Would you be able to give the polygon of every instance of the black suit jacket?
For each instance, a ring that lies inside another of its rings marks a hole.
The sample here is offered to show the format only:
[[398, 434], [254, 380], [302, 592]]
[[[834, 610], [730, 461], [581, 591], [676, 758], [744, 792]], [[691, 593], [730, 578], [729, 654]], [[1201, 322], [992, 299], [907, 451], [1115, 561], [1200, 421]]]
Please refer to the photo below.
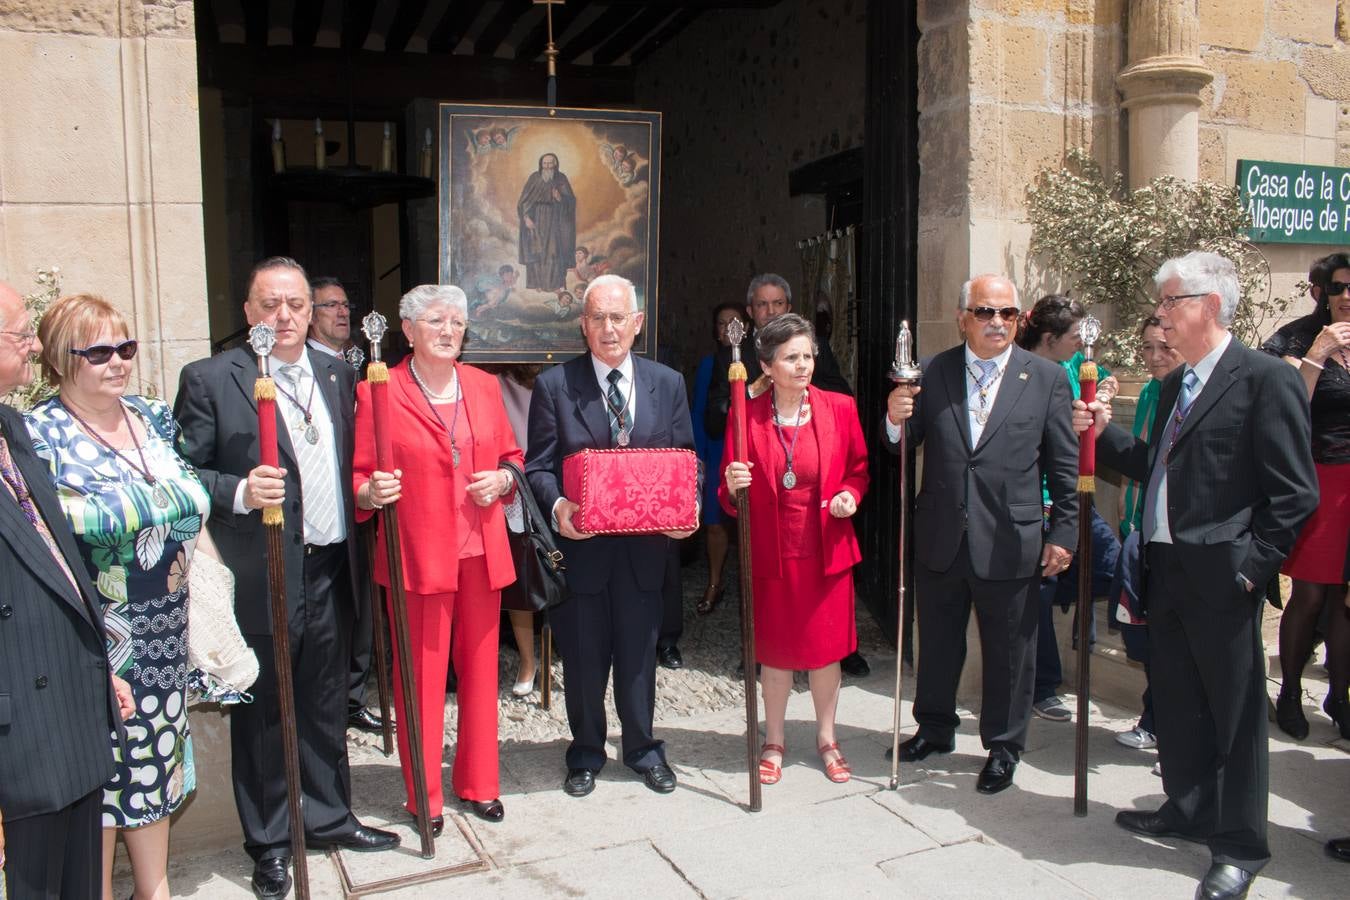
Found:
[[[1248, 348], [1233, 338], [1184, 421], [1166, 461], [1169, 532], [1195, 593], [1224, 605], [1239, 597], [1236, 575], [1240, 573], [1260, 588], [1275, 576], [1303, 524], [1318, 505], [1318, 487], [1311, 452], [1311, 428], [1306, 390], [1297, 372], [1282, 360]], [[1179, 367], [1163, 381], [1149, 442], [1138, 439], [1121, 427], [1110, 425], [1097, 441], [1100, 461], [1145, 485], [1159, 459], [1186, 367]]]
[[6, 821], [55, 812], [98, 789], [114, 774], [111, 735], [120, 728], [120, 717], [111, 685], [101, 607], [59, 505], [47, 468], [34, 452], [22, 417], [13, 409], [0, 404], [0, 430], [40, 512], [79, 586], [78, 594], [9, 491], [0, 485], [0, 809]]
[[[1014, 345], [979, 444], [971, 449], [967, 398], [965, 344], [938, 353], [927, 365], [913, 415], [907, 422], [909, 441], [925, 447], [922, 484], [915, 501], [915, 557], [932, 571], [946, 571], [953, 563], [964, 529], [968, 534], [972, 566], [977, 577], [993, 580], [1024, 578], [1036, 575], [1044, 542], [1073, 550], [1077, 545], [1077, 441], [1072, 429], [1072, 392], [1063, 368]], [[1042, 474], [1046, 479], [1052, 505], [1048, 532], [1043, 527]], [[887, 448], [896, 453], [899, 445], [886, 438]]]
[[[526, 474], [541, 510], [549, 514], [562, 492], [562, 460], [578, 450], [610, 448], [611, 442], [609, 419], [589, 352], [541, 374], [535, 383], [530, 406]], [[671, 539], [662, 535], [602, 536], [575, 542], [559, 536], [559, 548], [564, 554], [569, 589], [578, 593], [598, 593], [604, 589], [613, 566], [625, 560], [632, 566], [634, 579], [645, 590], [660, 590], [664, 580], [665, 556]], [[694, 448], [692, 424], [682, 375], [663, 365], [633, 355], [635, 389], [638, 393], [630, 448]]]
[[[259, 372], [254, 354], [244, 348], [238, 348], [187, 365], [181, 372], [175, 412], [181, 431], [178, 449], [194, 466], [212, 498], [211, 535], [223, 558], [236, 577], [235, 608], [241, 631], [250, 634], [268, 634], [272, 632], [267, 574], [266, 530], [257, 509], [236, 516], [233, 503], [238, 485], [259, 462], [257, 407], [252, 395]], [[355, 526], [352, 469], [354, 442], [355, 371], [345, 361], [306, 347], [322, 398], [333, 422], [337, 441], [338, 479], [344, 502], [350, 571], [355, 574], [358, 545]], [[276, 417], [280, 466], [287, 471], [283, 526], [288, 610], [294, 615], [303, 599], [303, 488], [289, 432], [279, 406]], [[289, 402], [278, 396], [278, 404]]]

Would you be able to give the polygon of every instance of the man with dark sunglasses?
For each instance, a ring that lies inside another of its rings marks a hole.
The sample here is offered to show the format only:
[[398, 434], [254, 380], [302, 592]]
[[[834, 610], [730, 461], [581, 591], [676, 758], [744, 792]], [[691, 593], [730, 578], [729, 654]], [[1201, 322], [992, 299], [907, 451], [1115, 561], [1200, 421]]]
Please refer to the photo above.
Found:
[[[963, 285], [956, 319], [965, 343], [936, 355], [924, 368], [923, 387], [897, 386], [888, 397], [885, 446], [897, 454], [902, 426], [912, 446], [925, 446], [923, 485], [915, 501], [915, 575], [920, 640], [914, 713], [919, 733], [900, 745], [901, 758], [909, 763], [955, 749], [956, 691], [965, 657], [967, 626], [972, 605], [979, 623], [983, 676], [980, 736], [989, 758], [977, 782], [978, 791], [992, 795], [1009, 786], [1027, 735], [1033, 699], [1040, 579], [1062, 573], [1070, 564], [1077, 531], [1077, 445], [1070, 416], [1071, 389], [1063, 367], [1014, 345], [1020, 309], [1016, 287], [1005, 277], [984, 274]], [[1042, 474], [1050, 499], [1048, 526], [1043, 526]]]

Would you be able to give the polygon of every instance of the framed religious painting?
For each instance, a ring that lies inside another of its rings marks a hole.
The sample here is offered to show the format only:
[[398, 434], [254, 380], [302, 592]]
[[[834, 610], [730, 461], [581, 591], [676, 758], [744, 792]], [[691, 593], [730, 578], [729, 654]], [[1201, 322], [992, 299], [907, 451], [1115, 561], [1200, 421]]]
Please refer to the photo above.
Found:
[[466, 362], [561, 362], [586, 350], [580, 329], [583, 295], [589, 282], [602, 274], [618, 274], [633, 282], [645, 322], [634, 343], [634, 352], [654, 358], [657, 345], [657, 280], [661, 114], [655, 112], [444, 104], [440, 105], [439, 274], [441, 283], [459, 285], [469, 297], [469, 330], [464, 352]]

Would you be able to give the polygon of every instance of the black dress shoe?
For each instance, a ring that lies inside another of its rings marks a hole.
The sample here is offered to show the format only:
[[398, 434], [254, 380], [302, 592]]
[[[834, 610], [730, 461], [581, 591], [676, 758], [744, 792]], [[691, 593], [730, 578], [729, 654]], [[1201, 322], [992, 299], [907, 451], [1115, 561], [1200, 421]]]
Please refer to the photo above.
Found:
[[1332, 858], [1340, 861], [1350, 863], [1350, 837], [1329, 840], [1326, 844], [1325, 849], [1326, 854]]
[[1329, 696], [1324, 700], [1323, 709], [1337, 726], [1340, 736], [1344, 739], [1350, 740], [1350, 701], [1343, 699], [1338, 701]]
[[348, 728], [350, 728], [369, 733], [380, 733], [383, 729], [383, 720], [368, 708], [360, 707], [349, 711]]
[[501, 822], [504, 818], [504, 807], [500, 799], [494, 799], [487, 801], [478, 801], [459, 798], [462, 803], [466, 804], [475, 815], [481, 819], [491, 822]]
[[646, 786], [653, 791], [664, 794], [674, 792], [677, 782], [675, 773], [665, 764], [656, 764], [645, 770], [642, 773]]
[[1117, 812], [1115, 819], [1117, 825], [1131, 832], [1155, 838], [1176, 838], [1197, 843], [1206, 843], [1205, 839], [1197, 835], [1181, 831], [1156, 811], [1121, 810]]
[[444, 815], [438, 815], [430, 818], [430, 830], [433, 837], [438, 837], [443, 833], [444, 827]]
[[254, 895], [261, 900], [278, 900], [285, 897], [291, 889], [291, 879], [288, 869], [288, 859], [272, 857], [257, 862], [252, 876], [251, 885]]
[[595, 772], [585, 768], [574, 768], [569, 770], [564, 782], [563, 789], [568, 795], [576, 797], [584, 797], [591, 793], [595, 786]]
[[668, 669], [681, 669], [684, 665], [681, 652], [678, 647], [674, 645], [662, 647], [657, 648], [657, 657], [659, 665]]
[[995, 794], [1011, 786], [1016, 765], [1016, 761], [997, 753], [991, 753], [978, 778], [976, 788], [978, 792], [985, 794]]
[[1297, 694], [1287, 694], [1282, 691], [1278, 696], [1275, 705], [1275, 716], [1277, 725], [1281, 730], [1295, 739], [1301, 741], [1309, 735], [1309, 724], [1303, 712], [1301, 705], [1301, 697]]
[[1241, 900], [1246, 897], [1256, 874], [1232, 865], [1214, 863], [1196, 888], [1195, 900]]
[[[900, 761], [905, 762], [915, 762], [920, 761], [935, 753], [945, 754], [950, 753], [955, 749], [953, 745], [940, 745], [929, 741], [919, 736], [915, 736], [899, 744], [900, 752]], [[885, 755], [888, 760], [892, 758], [892, 751], [888, 749]]]
[[840, 660], [841, 671], [850, 676], [860, 678], [870, 675], [870, 667], [866, 660], [856, 651]]
[[307, 841], [309, 847], [318, 850], [338, 849], [359, 852], [374, 852], [396, 848], [400, 843], [400, 837], [392, 832], [358, 824], [356, 830], [329, 840], [313, 839]]

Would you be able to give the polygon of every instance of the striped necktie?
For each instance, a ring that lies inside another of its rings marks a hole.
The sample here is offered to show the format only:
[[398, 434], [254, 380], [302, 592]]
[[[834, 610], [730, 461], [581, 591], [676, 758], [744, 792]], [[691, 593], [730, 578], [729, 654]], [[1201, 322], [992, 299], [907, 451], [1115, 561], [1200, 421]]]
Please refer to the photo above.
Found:
[[[312, 444], [306, 437], [305, 411], [292, 405], [286, 418], [291, 427], [291, 441], [299, 464], [303, 503], [303, 515], [306, 543], [327, 544], [336, 540], [336, 509], [335, 492], [339, 489], [332, 461], [332, 435], [319, 432], [319, 440]], [[311, 399], [314, 405], [324, 402], [316, 391], [311, 394], [308, 380], [310, 376], [297, 363], [280, 367], [279, 375], [289, 383], [292, 397]], [[317, 424], [311, 417], [311, 423], [317, 430]]]

